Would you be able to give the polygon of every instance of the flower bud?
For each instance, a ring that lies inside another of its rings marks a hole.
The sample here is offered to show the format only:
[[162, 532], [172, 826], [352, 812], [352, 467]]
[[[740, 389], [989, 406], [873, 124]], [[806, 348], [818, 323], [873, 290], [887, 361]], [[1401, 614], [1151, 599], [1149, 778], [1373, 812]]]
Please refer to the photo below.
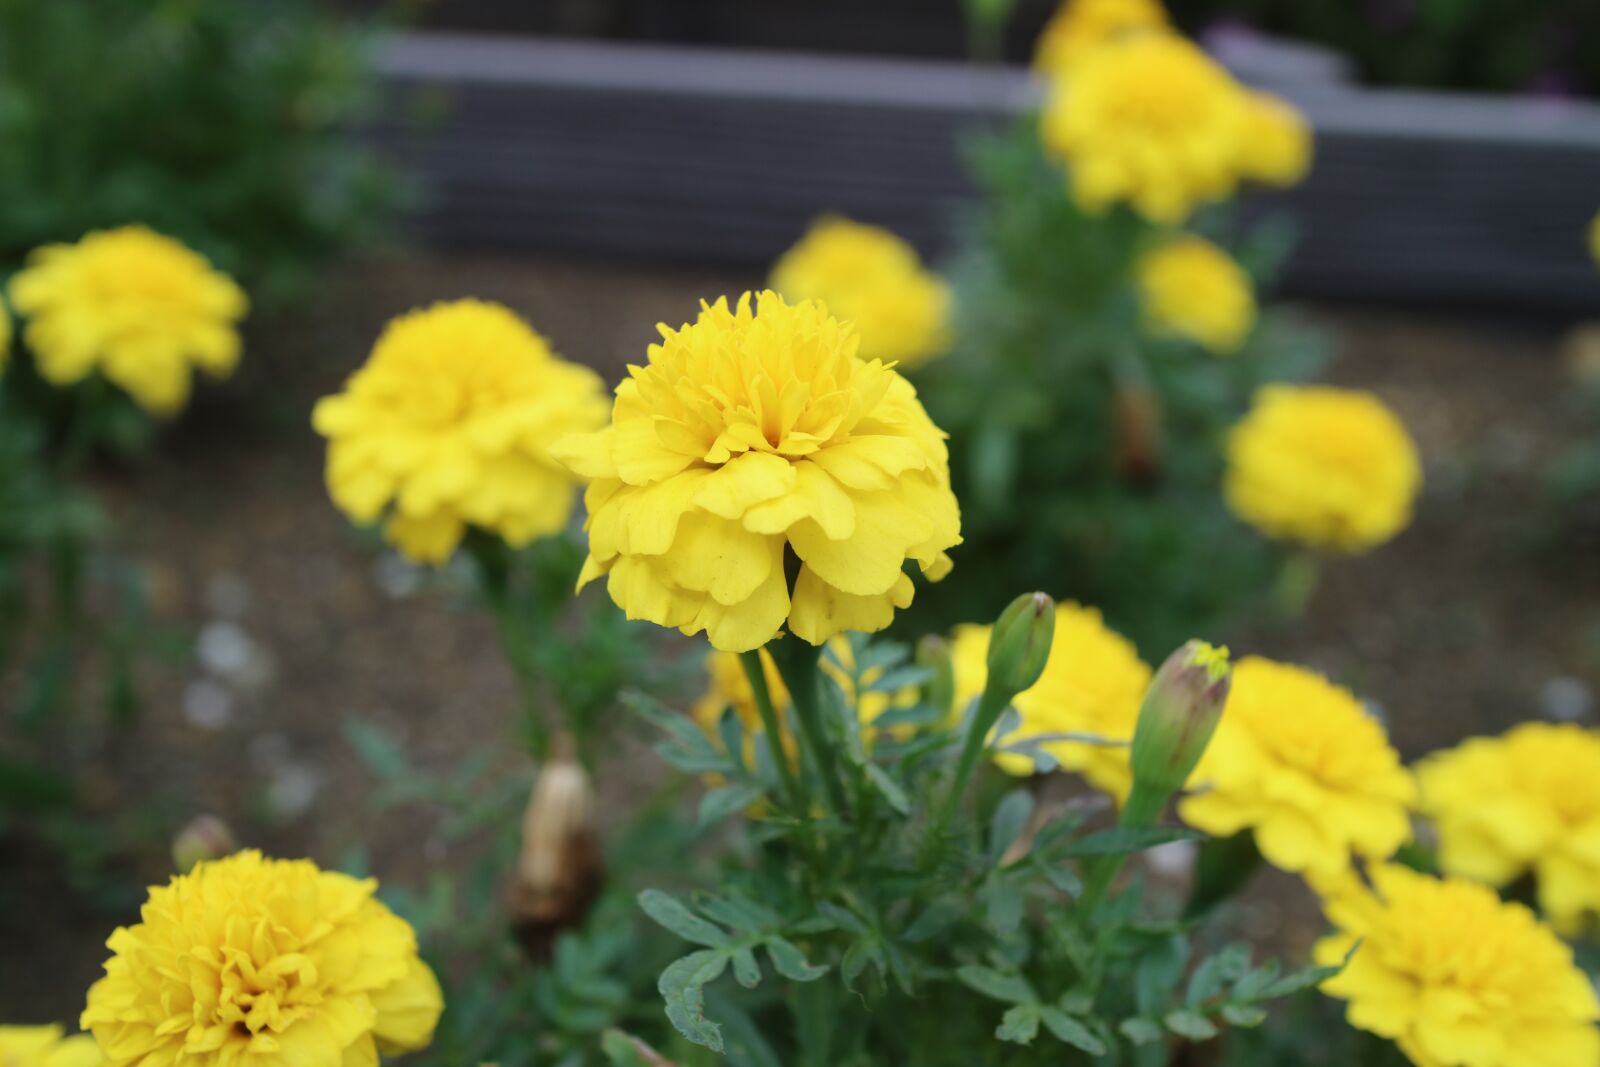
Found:
[[172, 856], [175, 868], [180, 873], [187, 873], [199, 862], [221, 859], [237, 851], [238, 846], [230, 827], [218, 817], [204, 813], [192, 819], [174, 838], [172, 846]]
[[1131, 763], [1136, 786], [1163, 800], [1183, 788], [1214, 734], [1226, 703], [1232, 679], [1227, 648], [1192, 639], [1171, 655], [1159, 669], [1143, 700], [1132, 744]]
[[916, 660], [917, 664], [931, 671], [931, 676], [923, 687], [922, 702], [946, 715], [952, 710], [955, 697], [955, 675], [949, 642], [941, 635], [931, 634], [925, 636], [917, 645]]
[[531, 955], [542, 959], [560, 931], [581, 923], [602, 886], [603, 864], [594, 824], [595, 793], [588, 774], [575, 758], [570, 737], [558, 737], [553, 753], [540, 772], [523, 817], [521, 850], [510, 896], [516, 932]]
[[1041, 592], [1019, 596], [1004, 610], [994, 625], [987, 656], [989, 687], [1007, 693], [1007, 699], [1032, 687], [1043, 672], [1051, 651], [1055, 626], [1055, 606], [1052, 598]]

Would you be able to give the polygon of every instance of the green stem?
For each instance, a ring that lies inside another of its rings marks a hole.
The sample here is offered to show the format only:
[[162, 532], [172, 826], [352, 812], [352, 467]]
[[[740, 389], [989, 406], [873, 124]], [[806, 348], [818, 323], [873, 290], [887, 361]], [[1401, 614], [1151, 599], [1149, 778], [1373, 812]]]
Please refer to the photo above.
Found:
[[[1091, 866], [1085, 878], [1085, 888], [1078, 904], [1079, 911], [1092, 921], [1094, 912], [1098, 908], [1126, 862], [1127, 855], [1105, 856]], [[1166, 804], [1169, 795], [1158, 792], [1136, 780], [1118, 821], [1121, 827], [1140, 827], [1154, 825]]]
[[740, 654], [740, 658], [753, 692], [758, 711], [761, 718], [769, 752], [783, 786], [786, 801], [798, 818], [805, 818], [809, 811], [810, 803], [803, 783], [794, 773], [782, 743], [782, 724], [772, 699], [759, 649]]
[[823, 728], [820, 701], [820, 672], [818, 663], [822, 649], [793, 637], [785, 637], [767, 646], [789, 692], [802, 739], [823, 782], [824, 789], [835, 814], [845, 815], [849, 808], [839, 775], [834, 752]]
[[[536, 760], [543, 761], [550, 752], [550, 737], [539, 713], [538, 675], [529, 656], [535, 636], [517, 609], [512, 597], [511, 556], [505, 543], [475, 531], [469, 531], [462, 545], [475, 562], [479, 587], [496, 620], [503, 649], [517, 682], [523, 708], [524, 733], [530, 752]], [[580, 751], [585, 747], [579, 737]]]
[[947, 826], [964, 796], [970, 779], [975, 771], [979, 758], [986, 747], [989, 734], [1014, 695], [999, 690], [991, 684], [985, 689], [969, 722], [967, 732], [951, 784], [934, 822], [936, 835]]

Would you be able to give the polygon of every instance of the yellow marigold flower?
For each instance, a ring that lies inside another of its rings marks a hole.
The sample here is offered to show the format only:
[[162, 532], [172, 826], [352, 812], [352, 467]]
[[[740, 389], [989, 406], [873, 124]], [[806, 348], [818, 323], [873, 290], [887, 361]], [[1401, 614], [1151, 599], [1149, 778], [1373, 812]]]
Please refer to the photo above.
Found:
[[319, 401], [312, 416], [315, 428], [329, 440], [326, 481], [335, 504], [357, 523], [371, 523], [387, 513], [386, 536], [415, 561], [442, 562], [452, 554], [468, 526], [484, 528], [517, 547], [560, 530], [569, 522], [577, 481], [549, 452], [554, 441], [576, 432], [590, 431], [604, 424], [606, 407], [602, 382], [591, 370], [556, 358], [545, 340], [506, 307], [484, 301], [460, 300], [410, 312], [388, 323], [364, 366], [350, 378], [343, 393]]
[[1320, 986], [1326, 994], [1347, 1001], [1350, 1024], [1394, 1041], [1417, 1067], [1573, 1067], [1600, 1063], [1600, 1006], [1591, 982], [1575, 964], [1570, 949], [1521, 904], [1502, 902], [1493, 891], [1470, 881], [1433, 878], [1393, 864], [1375, 866], [1370, 890], [1352, 875], [1344, 878], [1325, 906], [1337, 933], [1317, 945], [1316, 962], [1334, 966], [1356, 949], [1346, 969]]
[[253, 850], [201, 865], [152, 889], [137, 924], [116, 929], [107, 943], [112, 952], [103, 977], [91, 987], [80, 1025], [90, 1028], [111, 1066], [192, 1063], [199, 1065], [248, 1064], [269, 1067], [309, 1064], [376, 1067], [379, 1054], [395, 1055], [427, 1046], [442, 1008], [442, 994], [433, 972], [419, 959], [413, 929], [374, 897], [376, 882], [320, 870], [310, 861], [268, 860]]
[[56, 385], [76, 384], [97, 370], [149, 412], [165, 416], [181, 410], [189, 396], [193, 367], [220, 379], [232, 373], [239, 359], [240, 343], [235, 324], [246, 313], [248, 302], [238, 284], [181, 243], [138, 225], [87, 234], [77, 244], [51, 244], [32, 251], [26, 267], [12, 277], [8, 291], [15, 310], [28, 321], [23, 334], [43, 378]]
[[0, 1067], [100, 1067], [105, 1061], [93, 1037], [86, 1035], [65, 1036], [63, 1028], [57, 1025], [29, 1026], [0, 1026]]
[[1042, 116], [1041, 135], [1045, 149], [1068, 165], [1074, 198], [1086, 211], [1099, 212], [1124, 201], [1154, 222], [1169, 224], [1181, 223], [1199, 204], [1226, 198], [1236, 187], [1246, 110], [1244, 92], [1227, 71], [1190, 42], [1172, 33], [1137, 34], [1093, 50], [1069, 77], [1057, 80]]
[[1360, 553], [1390, 539], [1408, 525], [1423, 476], [1417, 449], [1401, 420], [1371, 393], [1324, 386], [1295, 386], [1276, 384], [1258, 389], [1251, 411], [1229, 432], [1225, 496], [1234, 513], [1270, 536], [1299, 541], [1321, 548]]
[[1168, 241], [1142, 256], [1137, 265], [1137, 278], [1147, 321], [1154, 332], [1185, 337], [1219, 356], [1236, 353], [1255, 325], [1257, 310], [1253, 284], [1248, 274], [1225, 251], [1199, 236], [1183, 235]]
[[1288, 187], [1300, 183], [1310, 170], [1313, 154], [1313, 141], [1310, 125], [1300, 111], [1284, 100], [1268, 92], [1252, 89], [1246, 99], [1244, 132], [1241, 146], [1240, 168], [1244, 177], [1273, 186]]
[[1421, 795], [1419, 809], [1436, 823], [1439, 837], [1439, 861], [1444, 871], [1503, 887], [1532, 871], [1537, 874], [1539, 904], [1559, 930], [1576, 931], [1585, 917], [1600, 914], [1600, 734], [1573, 724], [1525, 723], [1499, 738], [1476, 738], [1425, 759], [1415, 768]]
[[1056, 11], [1044, 28], [1037, 43], [1034, 59], [1034, 69], [1053, 76], [1069, 74], [1094, 50], [1103, 44], [1127, 34], [1153, 30], [1161, 32], [1170, 28], [1168, 16], [1159, 0], [1066, 0]]
[[[1057, 604], [1055, 628], [1049, 658], [1037, 684], [1018, 695], [1012, 703], [1022, 720], [1017, 730], [1005, 738], [1008, 745], [1041, 735], [1070, 733], [1090, 735], [1114, 742], [1130, 742], [1133, 736], [1141, 703], [1153, 672], [1139, 657], [1132, 643], [1104, 625], [1099, 611], [1068, 601]], [[1102, 745], [1070, 741], [1052, 741], [1038, 746], [1065, 769], [1075, 771], [1121, 803], [1133, 785], [1127, 745]], [[963, 626], [952, 634], [951, 653], [955, 671], [957, 712], [962, 712], [987, 684], [986, 661], [992, 626]], [[1035, 769], [1032, 757], [1019, 753], [998, 753], [995, 763], [1008, 773], [1027, 776]]]
[[[724, 710], [731, 708], [743, 727], [747, 759], [751, 757], [753, 737], [765, 731], [745, 667], [737, 654], [713, 650], [707, 657], [708, 688], [691, 709], [691, 714], [709, 734], [714, 735]], [[917, 701], [917, 689], [907, 688], [894, 693], [872, 690], [857, 695], [853, 685], [854, 655], [849, 639], [841, 635], [827, 641], [827, 654], [820, 659], [820, 669], [840, 685], [847, 700], [855, 705], [864, 736], [870, 741], [873, 732], [871, 726], [881, 714], [893, 707], [909, 707]], [[768, 688], [776, 711], [784, 717], [789, 704], [789, 694], [769, 654], [764, 649], [760, 655]], [[873, 668], [864, 673], [862, 680], [868, 687], [883, 676], [883, 668]], [[786, 730], [780, 741], [786, 751], [793, 753], [796, 747], [794, 737]]]
[[860, 358], [897, 363], [908, 369], [942, 352], [948, 343], [947, 323], [951, 301], [950, 288], [936, 275], [925, 269], [914, 248], [888, 230], [835, 217], [819, 219], [806, 235], [774, 264], [770, 284], [789, 301], [814, 300], [823, 304], [838, 318], [853, 322], [860, 337]]
[[610, 428], [564, 441], [559, 453], [577, 473], [592, 480], [586, 494], [590, 553], [579, 584], [607, 575], [610, 594], [629, 617], [708, 636], [714, 648], [736, 652], [759, 648], [785, 628], [815, 646], [846, 630], [880, 631], [913, 599], [913, 585], [902, 566], [915, 559], [930, 578], [942, 577], [950, 565], [946, 550], [960, 542], [958, 508], [950, 487], [944, 434], [929, 420], [910, 384], [890, 367], [857, 358], [855, 332], [812, 301], [789, 305], [775, 292], [704, 305], [697, 321], [678, 330], [660, 326], [663, 341], [649, 348], [649, 360], [618, 387]]
[[1409, 808], [1415, 801], [1415, 786], [1381, 726], [1349, 691], [1308, 670], [1249, 656], [1235, 666], [1230, 696], [1216, 734], [1190, 781], [1200, 791], [1181, 800], [1179, 811], [1185, 821], [1211, 835], [1226, 836], [1250, 829], [1263, 856], [1278, 868], [1317, 877], [1347, 869], [1353, 856], [1387, 859], [1410, 837]]

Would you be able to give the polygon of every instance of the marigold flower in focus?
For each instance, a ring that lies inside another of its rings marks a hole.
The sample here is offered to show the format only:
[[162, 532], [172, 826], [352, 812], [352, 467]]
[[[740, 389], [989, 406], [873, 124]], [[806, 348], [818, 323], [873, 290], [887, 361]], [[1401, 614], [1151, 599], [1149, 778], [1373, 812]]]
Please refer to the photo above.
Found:
[[1295, 386], [1276, 384], [1258, 390], [1251, 410], [1229, 433], [1224, 491], [1230, 507], [1240, 518], [1273, 537], [1298, 541], [1320, 548], [1351, 552], [1365, 551], [1392, 538], [1410, 522], [1414, 501], [1423, 480], [1418, 451], [1401, 420], [1371, 393], [1324, 386]]
[[888, 230], [836, 217], [826, 217], [816, 222], [805, 236], [775, 263], [769, 284], [789, 301], [816, 300], [839, 319], [853, 322], [860, 337], [860, 358], [896, 363], [907, 370], [942, 352], [947, 344], [951, 291], [944, 281], [925, 268], [913, 247]]
[[1411, 836], [1408, 810], [1415, 800], [1415, 786], [1380, 725], [1347, 690], [1304, 668], [1249, 656], [1235, 665], [1231, 691], [1221, 722], [1189, 785], [1199, 791], [1181, 800], [1178, 811], [1186, 822], [1214, 836], [1228, 836], [1250, 829], [1264, 858], [1279, 868], [1312, 876], [1330, 876], [1349, 867], [1354, 856], [1386, 860]]
[[1053, 76], [1069, 75], [1086, 56], [1103, 44], [1130, 33], [1167, 30], [1170, 26], [1166, 11], [1158, 0], [1065, 0], [1046, 24], [1037, 42], [1034, 59], [1034, 69]]
[[1217, 355], [1232, 355], [1241, 347], [1255, 325], [1257, 309], [1252, 280], [1242, 267], [1218, 246], [1198, 236], [1182, 235], [1166, 242], [1141, 257], [1137, 265], [1137, 277], [1147, 322], [1154, 333], [1185, 337]]
[[330, 440], [325, 475], [333, 502], [356, 523], [371, 523], [388, 514], [384, 534], [409, 558], [437, 564], [449, 558], [469, 526], [485, 529], [516, 547], [563, 529], [571, 514], [578, 480], [549, 454], [553, 441], [604, 425], [606, 405], [601, 379], [590, 370], [555, 357], [546, 341], [503, 305], [471, 299], [433, 305], [395, 318], [383, 331], [365, 365], [352, 375], [342, 393], [319, 400], [312, 417], [316, 430]]
[[1524, 723], [1499, 738], [1475, 738], [1425, 759], [1415, 768], [1421, 796], [1419, 810], [1434, 821], [1438, 833], [1440, 866], [1448, 873], [1504, 887], [1530, 872], [1537, 874], [1539, 906], [1559, 930], [1575, 933], [1585, 918], [1600, 914], [1600, 733], [1572, 724]]
[[1313, 141], [1311, 127], [1302, 113], [1283, 99], [1265, 91], [1249, 90], [1246, 98], [1244, 131], [1241, 143], [1240, 169], [1244, 177], [1265, 184], [1280, 187], [1290, 187], [1302, 181], [1310, 170], [1313, 156]]
[[1174, 34], [1148, 32], [1108, 43], [1087, 55], [1069, 78], [1057, 79], [1041, 118], [1041, 137], [1045, 150], [1068, 165], [1073, 198], [1085, 211], [1098, 212], [1125, 202], [1154, 223], [1179, 224], [1200, 204], [1224, 199], [1234, 191], [1239, 175], [1240, 144], [1246, 121], [1245, 93], [1228, 72], [1192, 43]]
[[618, 387], [610, 428], [564, 441], [558, 452], [575, 472], [592, 480], [586, 494], [590, 553], [579, 584], [607, 576], [610, 595], [628, 616], [693, 633], [704, 631], [715, 648], [736, 653], [759, 648], [785, 628], [814, 646], [845, 630], [881, 631], [915, 594], [904, 564], [913, 559], [930, 578], [941, 578], [950, 566], [946, 550], [960, 542], [958, 506], [950, 487], [945, 435], [929, 420], [909, 382], [883, 363], [857, 358], [855, 332], [812, 301], [791, 304], [770, 292], [703, 306], [697, 322], [677, 330], [660, 326], [663, 341], [649, 348], [649, 360]]
[[154, 415], [177, 413], [188, 400], [194, 367], [220, 379], [233, 373], [241, 350], [235, 323], [245, 315], [249, 302], [239, 286], [198, 254], [177, 241], [138, 225], [89, 233], [75, 244], [50, 244], [34, 250], [9, 285], [10, 300], [18, 315], [27, 319], [23, 334], [42, 376], [54, 385], [72, 385], [98, 371]]
[[105, 1061], [93, 1037], [85, 1034], [66, 1036], [62, 1027], [55, 1025], [27, 1026], [0, 1026], [0, 1067], [100, 1067]]
[[293, 1065], [305, 1063], [376, 1066], [379, 1054], [393, 1055], [426, 1047], [442, 1009], [442, 994], [434, 974], [420, 959], [413, 929], [374, 897], [377, 882], [321, 870], [309, 861], [268, 860], [252, 850], [201, 865], [163, 886], [152, 887], [138, 924], [117, 929], [107, 943], [113, 954], [90, 991], [80, 1024], [91, 1031], [112, 1067], [163, 1063]]
[[1324, 894], [1326, 913], [1338, 932], [1318, 944], [1314, 955], [1319, 965], [1337, 965], [1355, 948], [1346, 968], [1320, 986], [1326, 994], [1348, 1002], [1347, 1017], [1353, 1026], [1393, 1040], [1417, 1067], [1562, 1067], [1600, 1063], [1600, 1004], [1589, 978], [1576, 966], [1570, 949], [1521, 904], [1502, 902], [1492, 890], [1467, 880], [1433, 878], [1393, 864], [1373, 867], [1370, 889], [1350, 873]]
[[[1114, 742], [1129, 742], [1133, 738], [1143, 697], [1153, 675], [1130, 641], [1105, 626], [1099, 611], [1068, 601], [1058, 603], [1050, 654], [1040, 679], [1011, 702], [1022, 722], [1004, 741], [1009, 746], [1039, 735], [1069, 733], [1090, 735]], [[1064, 768], [1081, 774], [1096, 787], [1123, 802], [1132, 786], [1129, 752], [1125, 745], [1102, 745], [1076, 741], [1048, 741], [1038, 747]], [[952, 634], [952, 657], [955, 665], [957, 714], [982, 693], [987, 681], [987, 657], [991, 626], [962, 626]], [[1002, 770], [1019, 776], [1034, 773], [1034, 759], [1024, 753], [1000, 752], [994, 758]]]

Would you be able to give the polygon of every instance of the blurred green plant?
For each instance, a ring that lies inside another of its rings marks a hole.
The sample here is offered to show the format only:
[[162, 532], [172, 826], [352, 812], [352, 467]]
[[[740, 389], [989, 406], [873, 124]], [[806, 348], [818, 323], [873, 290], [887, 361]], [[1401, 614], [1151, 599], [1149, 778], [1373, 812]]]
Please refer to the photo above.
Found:
[[75, 240], [90, 230], [137, 222], [182, 240], [243, 282], [259, 305], [270, 306], [302, 291], [315, 264], [378, 233], [397, 192], [393, 178], [351, 135], [350, 128], [371, 106], [368, 40], [356, 24], [312, 0], [219, 3], [203, 0], [0, 0], [0, 138], [8, 147], [0, 164], [0, 260], [17, 263], [29, 249], [51, 241]]
[[[1042, 156], [1032, 119], [972, 142], [968, 154], [984, 195], [968, 225], [951, 276], [958, 292], [955, 350], [918, 372], [916, 384], [936, 423], [951, 433], [952, 477], [963, 508], [963, 543], [955, 556], [963, 579], [921, 589], [910, 614], [927, 630], [994, 615], [1007, 591], [1032, 586], [1102, 608], [1109, 623], [1149, 653], [1172, 647], [1195, 632], [1213, 632], [1274, 589], [1283, 552], [1241, 525], [1228, 510], [1221, 493], [1225, 434], [1261, 383], [1306, 377], [1325, 359], [1326, 341], [1283, 310], [1265, 309], [1239, 351], [1220, 357], [1183, 338], [1149, 331], [1136, 280], [1138, 258], [1164, 234], [1125, 208], [1090, 218], [1066, 195], [1060, 170]], [[1293, 236], [1284, 225], [1258, 224], [1234, 253], [1259, 289], [1275, 272]], [[1215, 210], [1192, 228], [1213, 234], [1230, 229], [1226, 213]]]

